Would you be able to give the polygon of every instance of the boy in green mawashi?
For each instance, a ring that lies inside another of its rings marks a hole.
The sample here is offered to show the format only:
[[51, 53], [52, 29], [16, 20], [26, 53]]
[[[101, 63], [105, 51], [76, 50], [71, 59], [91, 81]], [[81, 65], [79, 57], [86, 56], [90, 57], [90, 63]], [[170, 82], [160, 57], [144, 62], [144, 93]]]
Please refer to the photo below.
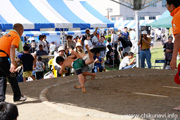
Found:
[[76, 71], [77, 76], [78, 74], [78, 78], [79, 80], [80, 86], [75, 86], [75, 88], [81, 88], [83, 93], [86, 92], [84, 85], [86, 80], [86, 76], [92, 76], [92, 78], [93, 80], [96, 74], [95, 73], [83, 72], [82, 73], [82, 69], [83, 67], [93, 63], [94, 62], [93, 55], [93, 54], [89, 49], [88, 45], [85, 46], [87, 50], [89, 55], [89, 59], [83, 60], [83, 58], [87, 55], [83, 53], [78, 53], [72, 50], [71, 52], [71, 56], [70, 56], [66, 59], [65, 60], [61, 57], [59, 57], [61, 56], [57, 57], [56, 62], [60, 64], [61, 66], [61, 70], [60, 68], [59, 74], [61, 74], [65, 72], [65, 67], [74, 68]]

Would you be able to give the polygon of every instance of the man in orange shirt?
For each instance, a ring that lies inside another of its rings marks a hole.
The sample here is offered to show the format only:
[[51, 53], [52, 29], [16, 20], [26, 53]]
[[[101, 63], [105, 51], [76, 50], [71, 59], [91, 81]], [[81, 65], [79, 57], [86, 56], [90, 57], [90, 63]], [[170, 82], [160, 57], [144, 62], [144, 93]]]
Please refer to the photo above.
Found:
[[180, 48], [180, 21], [179, 23], [180, 15], [180, 0], [166, 0], [167, 2], [166, 6], [167, 6], [168, 11], [170, 12], [172, 17], [173, 17], [172, 24], [173, 33], [175, 38], [174, 43], [174, 47], [172, 59], [170, 65], [170, 66], [172, 70], [175, 70], [176, 66], [176, 59], [178, 52]]
[[[180, 21], [179, 23], [180, 17], [180, 0], [166, 0], [167, 2], [166, 6], [167, 6], [168, 11], [170, 12], [172, 17], [173, 17], [172, 24], [173, 33], [175, 38], [174, 42], [174, 46], [172, 60], [171, 59], [170, 66], [173, 71], [174, 70], [176, 69], [176, 65], [177, 61], [176, 60], [178, 52], [180, 48]], [[180, 110], [180, 106], [179, 106], [175, 108], [173, 109], [175, 110]]]
[[[14, 94], [14, 98], [13, 98], [15, 102], [18, 101], [25, 101], [26, 99], [27, 98], [23, 96], [22, 97], [21, 92], [16, 78], [17, 77], [12, 74], [15, 73], [16, 66], [15, 63], [15, 48], [18, 48], [20, 40], [20, 36], [23, 34], [23, 30], [24, 30], [22, 25], [20, 24], [16, 24], [13, 26], [13, 30], [11, 30], [11, 31], [0, 38], [0, 101], [4, 101], [5, 100], [6, 86], [7, 86], [6, 77], [8, 78], [9, 82], [10, 83]], [[9, 63], [8, 58], [10, 58], [10, 62]]]

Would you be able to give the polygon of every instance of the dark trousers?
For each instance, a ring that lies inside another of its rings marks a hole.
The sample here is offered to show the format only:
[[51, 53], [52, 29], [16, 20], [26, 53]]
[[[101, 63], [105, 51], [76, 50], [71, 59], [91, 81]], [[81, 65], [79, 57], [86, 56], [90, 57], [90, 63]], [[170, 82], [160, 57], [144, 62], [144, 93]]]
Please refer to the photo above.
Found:
[[43, 79], [43, 71], [39, 72], [36, 72], [36, 79], [37, 79], [40, 80], [38, 79]]
[[6, 90], [7, 84], [6, 77], [8, 78], [9, 82], [11, 85], [13, 92], [14, 96], [13, 100], [14, 98], [14, 101], [18, 101], [19, 100], [21, 96], [21, 92], [18, 84], [16, 76], [12, 77], [10, 74], [9, 68], [10, 70], [10, 65], [7, 57], [0, 57], [0, 101], [4, 101], [5, 99]]

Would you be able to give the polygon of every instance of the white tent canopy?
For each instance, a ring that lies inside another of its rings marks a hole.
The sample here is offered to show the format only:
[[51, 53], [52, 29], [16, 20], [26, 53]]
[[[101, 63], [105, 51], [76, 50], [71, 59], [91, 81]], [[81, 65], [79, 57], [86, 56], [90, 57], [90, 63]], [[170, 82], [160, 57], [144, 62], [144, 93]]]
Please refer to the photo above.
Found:
[[85, 1], [77, 1], [57, 0], [0, 0], [0, 29], [4, 31], [7, 29], [12, 29], [13, 24], [16, 23], [22, 23], [25, 29], [29, 29], [38, 30], [44, 28], [91, 28], [100, 27], [105, 28], [110, 27], [114, 27], [114, 24], [96, 10]]

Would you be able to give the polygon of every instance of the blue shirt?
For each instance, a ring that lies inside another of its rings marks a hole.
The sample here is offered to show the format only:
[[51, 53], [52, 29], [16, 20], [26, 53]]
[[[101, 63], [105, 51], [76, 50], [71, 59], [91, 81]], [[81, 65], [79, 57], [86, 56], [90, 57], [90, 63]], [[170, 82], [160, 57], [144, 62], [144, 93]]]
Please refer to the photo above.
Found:
[[124, 33], [126, 32], [122, 32], [122, 35], [127, 39], [128, 39], [129, 33], [130, 32]]

